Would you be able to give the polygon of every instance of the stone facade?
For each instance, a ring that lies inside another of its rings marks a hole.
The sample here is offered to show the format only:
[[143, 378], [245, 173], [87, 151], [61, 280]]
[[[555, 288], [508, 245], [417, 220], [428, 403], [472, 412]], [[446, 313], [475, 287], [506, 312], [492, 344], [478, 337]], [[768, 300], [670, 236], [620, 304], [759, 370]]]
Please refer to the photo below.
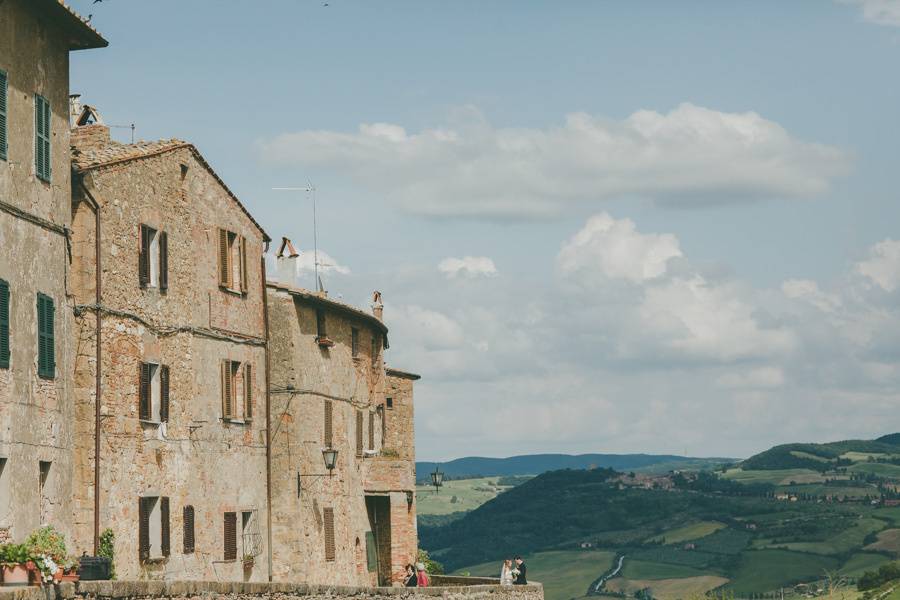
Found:
[[[272, 403], [272, 525], [275, 580], [350, 585], [389, 585], [402, 579], [404, 565], [415, 560], [417, 545], [414, 496], [415, 485], [411, 382], [416, 376], [408, 375], [402, 381], [384, 372], [383, 353], [388, 331], [377, 317], [328, 298], [325, 293], [316, 293], [269, 281], [268, 296], [270, 335]], [[327, 474], [322, 451], [327, 447], [338, 451], [335, 470]], [[386, 407], [386, 389], [394, 393], [392, 409]], [[328, 521], [328, 513], [334, 514], [333, 527]]]
[[[113, 530], [116, 541], [116, 572], [119, 578], [200, 579], [265, 581], [268, 575], [266, 530], [265, 323], [262, 255], [268, 238], [191, 145], [178, 141], [132, 144], [111, 143], [103, 125], [77, 127], [73, 133], [73, 160], [76, 171], [73, 200], [72, 284], [75, 306], [74, 340], [75, 470], [74, 517], [76, 549], [91, 551], [94, 531], [94, 448], [97, 369], [97, 313], [100, 318], [100, 525]], [[243, 557], [253, 556], [253, 566], [244, 566]], [[225, 236], [224, 254], [219, 254], [222, 231]], [[236, 547], [229, 555], [227, 536]]]
[[[52, 523], [69, 534], [73, 437], [70, 371], [71, 361], [72, 309], [66, 286], [71, 274], [67, 246], [70, 218], [70, 184], [68, 103], [69, 83], [69, 50], [105, 46], [106, 42], [84, 22], [55, 1], [9, 0], [0, 3], [0, 94], [4, 100], [7, 148], [0, 147], [0, 272], [1, 287], [8, 291], [8, 361], [0, 356], [0, 539], [22, 539], [42, 523]], [[36, 109], [38, 96], [47, 102], [48, 124], [49, 172], [36, 167]], [[53, 336], [49, 343], [48, 361], [39, 369], [38, 294], [53, 302], [49, 318]]]

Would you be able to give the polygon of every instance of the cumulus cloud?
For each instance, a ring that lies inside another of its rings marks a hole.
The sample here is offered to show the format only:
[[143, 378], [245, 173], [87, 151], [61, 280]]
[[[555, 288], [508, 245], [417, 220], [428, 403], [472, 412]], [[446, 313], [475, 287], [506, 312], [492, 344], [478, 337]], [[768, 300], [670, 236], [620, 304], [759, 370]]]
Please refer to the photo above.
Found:
[[590, 218], [584, 227], [562, 246], [558, 259], [559, 267], [566, 274], [588, 276], [592, 273], [599, 273], [605, 278], [625, 279], [637, 283], [658, 277], [665, 272], [668, 259], [682, 256], [678, 241], [672, 234], [641, 234], [637, 232], [634, 222], [628, 219], [616, 220], [605, 212]]
[[862, 12], [862, 16], [865, 21], [875, 24], [896, 27], [900, 26], [900, 0], [840, 0], [841, 3], [854, 5], [859, 7]]
[[736, 370], [733, 372], [726, 373], [717, 378], [716, 382], [719, 386], [727, 388], [777, 388], [782, 386], [786, 380], [782, 369], [775, 367], [763, 367], [761, 368]]
[[332, 169], [393, 200], [410, 213], [442, 217], [537, 218], [560, 213], [574, 203], [622, 197], [643, 197], [678, 206], [692, 206], [774, 198], [811, 197], [828, 190], [832, 179], [848, 169], [848, 156], [838, 148], [796, 139], [780, 125], [753, 112], [737, 113], [722, 112], [685, 103], [666, 113], [640, 109], [620, 122], [584, 113], [569, 114], [562, 125], [545, 128], [495, 128], [475, 109], [465, 110], [455, 126], [429, 128], [412, 134], [398, 124], [364, 124], [354, 133], [321, 130], [286, 133], [260, 143], [261, 159], [268, 163]]
[[466, 256], [461, 258], [449, 257], [442, 260], [438, 265], [438, 270], [450, 279], [458, 277], [474, 278], [481, 277], [491, 277], [497, 275], [497, 270], [493, 260], [488, 257], [480, 257]]
[[[267, 270], [267, 278], [276, 280], [286, 284], [293, 285], [314, 289], [316, 284], [310, 276], [315, 270], [316, 255], [312, 249], [299, 251], [299, 256], [292, 258], [277, 259], [274, 253], [266, 254]], [[350, 268], [342, 264], [326, 252], [320, 249], [318, 252], [319, 274], [324, 277], [331, 274], [350, 275]]]
[[887, 239], [876, 244], [870, 249], [868, 258], [858, 263], [857, 268], [860, 273], [873, 281], [886, 291], [893, 292], [900, 286], [900, 241]]

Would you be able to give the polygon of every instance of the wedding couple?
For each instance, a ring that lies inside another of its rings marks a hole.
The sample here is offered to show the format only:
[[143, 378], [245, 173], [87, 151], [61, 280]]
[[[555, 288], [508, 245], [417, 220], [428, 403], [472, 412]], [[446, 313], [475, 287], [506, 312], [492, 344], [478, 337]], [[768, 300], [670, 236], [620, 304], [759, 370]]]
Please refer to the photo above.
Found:
[[514, 562], [508, 559], [505, 560], [501, 568], [500, 583], [505, 586], [516, 585], [526, 585], [527, 581], [526, 576], [527, 568], [521, 556], [516, 556]]

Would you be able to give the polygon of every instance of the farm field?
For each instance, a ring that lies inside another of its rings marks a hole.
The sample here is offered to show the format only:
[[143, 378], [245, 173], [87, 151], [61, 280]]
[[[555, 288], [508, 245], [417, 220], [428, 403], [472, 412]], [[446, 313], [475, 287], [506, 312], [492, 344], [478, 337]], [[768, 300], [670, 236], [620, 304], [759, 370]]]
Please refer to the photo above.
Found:
[[700, 596], [709, 591], [728, 583], [728, 579], [719, 576], [705, 575], [683, 578], [652, 580], [640, 580], [620, 578], [615, 578], [609, 581], [607, 586], [610, 591], [621, 592], [630, 595], [639, 590], [646, 588], [651, 588], [653, 597], [662, 600], [678, 600]]
[[858, 547], [862, 546], [864, 540], [869, 534], [882, 530], [885, 522], [871, 518], [862, 518], [857, 525], [840, 532], [826, 540], [821, 542], [800, 542], [771, 544], [778, 547], [800, 552], [805, 552], [817, 554], [841, 554]]
[[884, 463], [875, 463], [861, 462], [848, 467], [848, 471], [856, 473], [868, 473], [884, 477], [896, 479], [900, 479], [900, 465]]
[[863, 549], [871, 551], [882, 551], [889, 552], [897, 556], [900, 552], [900, 529], [888, 529], [879, 533], [876, 542], [868, 545]]
[[[590, 584], [611, 568], [616, 553], [609, 551], [549, 551], [524, 556], [528, 567], [528, 579], [543, 583], [546, 600], [566, 600], [585, 596]], [[501, 562], [491, 562], [459, 569], [456, 574], [468, 573], [473, 576], [499, 577]]]
[[819, 473], [808, 469], [753, 470], [745, 470], [738, 468], [734, 469], [730, 469], [723, 474], [723, 478], [743, 483], [766, 483], [774, 485], [788, 485], [792, 482], [798, 483], [823, 483], [826, 478]]
[[626, 558], [623, 568], [622, 575], [626, 579], [645, 580], [670, 579], [691, 577], [707, 575], [710, 574], [702, 570], [682, 565], [676, 565], [664, 563], [658, 563], [640, 560], [630, 560]]
[[498, 485], [499, 477], [453, 480], [445, 481], [443, 487], [437, 494], [432, 486], [417, 486], [416, 490], [417, 510], [418, 514], [427, 515], [444, 515], [456, 512], [463, 512], [473, 510], [510, 488]]
[[858, 577], [866, 571], [877, 569], [882, 564], [891, 560], [882, 554], [868, 553], [857, 553], [852, 555], [848, 561], [840, 568], [840, 574], [849, 577]]
[[712, 521], [702, 521], [700, 522], [691, 524], [670, 530], [652, 538], [647, 541], [654, 542], [661, 542], [667, 544], [675, 544], [704, 537], [726, 527], [723, 523]]
[[821, 576], [826, 569], [833, 570], [838, 566], [837, 558], [780, 550], [745, 551], [728, 588], [739, 594], [747, 594], [778, 589], [783, 586], [789, 586], [796, 582], [811, 580]]

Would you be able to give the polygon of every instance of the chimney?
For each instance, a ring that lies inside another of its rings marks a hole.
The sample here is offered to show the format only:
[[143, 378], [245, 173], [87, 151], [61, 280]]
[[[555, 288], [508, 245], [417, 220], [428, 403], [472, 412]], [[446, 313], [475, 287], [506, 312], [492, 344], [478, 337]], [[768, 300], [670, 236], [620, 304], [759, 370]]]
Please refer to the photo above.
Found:
[[372, 311], [374, 316], [380, 321], [384, 320], [383, 319], [383, 305], [381, 292], [376, 290], [373, 293]]
[[75, 126], [77, 120], [81, 113], [80, 94], [69, 94], [70, 108], [70, 128]]
[[89, 105], [80, 105], [80, 95], [74, 93], [70, 98], [70, 108], [73, 124], [70, 137], [70, 143], [75, 151], [87, 151], [100, 149], [110, 144], [110, 132], [108, 127], [104, 125], [102, 118], [96, 108]]
[[299, 264], [299, 254], [295, 249], [290, 239], [284, 236], [276, 254], [276, 275], [277, 279], [280, 283], [287, 284], [292, 286], [296, 285], [296, 280]]

